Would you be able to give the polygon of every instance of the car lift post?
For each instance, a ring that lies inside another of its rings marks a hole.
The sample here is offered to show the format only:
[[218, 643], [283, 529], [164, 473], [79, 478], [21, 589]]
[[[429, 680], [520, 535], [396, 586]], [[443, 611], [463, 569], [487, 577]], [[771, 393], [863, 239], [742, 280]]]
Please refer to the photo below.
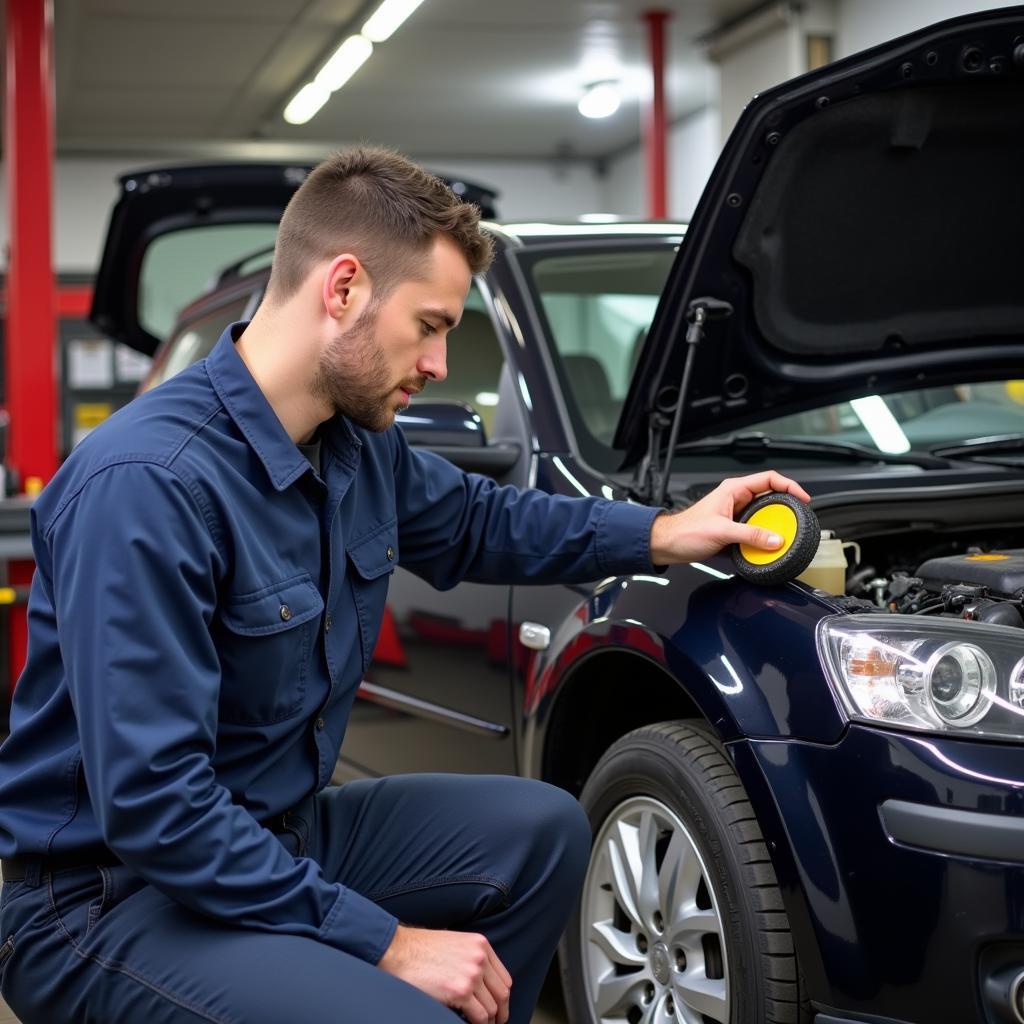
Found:
[[652, 219], [663, 219], [667, 218], [667, 123], [664, 82], [665, 48], [665, 24], [670, 15], [666, 10], [647, 10], [641, 16], [647, 25], [652, 84], [650, 106], [647, 112], [644, 134], [648, 185], [648, 216]]
[[[3, 150], [6, 164], [9, 225], [9, 248], [7, 265], [5, 353], [6, 408], [9, 414], [7, 457], [22, 481], [48, 481], [57, 469], [57, 438], [55, 292], [52, 256], [52, 188], [54, 151], [52, 35], [53, 25], [53, 0], [6, 0], [6, 89], [3, 126]], [[24, 607], [10, 608], [8, 656], [11, 688], [23, 666], [27, 644], [27, 630]], [[16, 587], [29, 583], [34, 566], [28, 561], [11, 561], [8, 566], [8, 582]]]

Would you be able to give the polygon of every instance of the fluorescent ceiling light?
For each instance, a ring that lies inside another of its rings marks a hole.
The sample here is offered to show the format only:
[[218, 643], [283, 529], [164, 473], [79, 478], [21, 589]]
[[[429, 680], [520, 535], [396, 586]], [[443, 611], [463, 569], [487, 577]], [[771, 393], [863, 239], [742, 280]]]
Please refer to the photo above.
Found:
[[578, 218], [581, 223], [588, 224], [599, 224], [616, 223], [620, 218], [615, 214], [594, 212], [582, 214]]
[[911, 444], [891, 411], [879, 395], [852, 400], [850, 404], [874, 443], [880, 451], [891, 454], [902, 454], [911, 450]]
[[595, 119], [608, 117], [615, 113], [620, 106], [621, 100], [618, 90], [612, 82], [600, 82], [589, 86], [578, 102], [578, 111], [585, 117]]
[[303, 86], [286, 107], [283, 116], [289, 123], [297, 125], [305, 124], [322, 108], [332, 93], [343, 86], [372, 54], [374, 44], [361, 36], [351, 36], [342, 43], [321, 69], [313, 81]]
[[342, 43], [316, 76], [315, 81], [331, 92], [335, 91], [343, 86], [371, 55], [373, 50], [372, 42], [360, 35], [352, 35]]
[[475, 400], [478, 405], [486, 407], [493, 407], [497, 406], [499, 399], [498, 392], [481, 391], [475, 395]]
[[422, 0], [384, 0], [374, 13], [363, 25], [362, 34], [373, 42], [378, 43], [382, 42], [389, 38], [394, 32], [419, 6]]
[[373, 53], [373, 44], [386, 41], [423, 0], [385, 0], [364, 25], [361, 34], [351, 36], [344, 41], [319, 71], [314, 80], [303, 87], [288, 104], [284, 112], [285, 121], [295, 125], [307, 123], [325, 104], [331, 93], [341, 88]]
[[330, 95], [330, 90], [318, 82], [311, 82], [302, 87], [284, 109], [284, 119], [292, 124], [297, 125], [305, 124], [316, 114], [327, 101]]

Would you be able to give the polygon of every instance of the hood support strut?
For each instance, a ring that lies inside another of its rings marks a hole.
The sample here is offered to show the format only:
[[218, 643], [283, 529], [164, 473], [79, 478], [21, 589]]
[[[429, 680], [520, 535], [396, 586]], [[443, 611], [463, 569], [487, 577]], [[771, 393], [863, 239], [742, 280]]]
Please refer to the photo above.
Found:
[[673, 410], [666, 452], [660, 471], [653, 468], [660, 452], [661, 437], [665, 426], [669, 425], [664, 411], [656, 408], [651, 415], [649, 425], [649, 445], [647, 454], [641, 465], [643, 489], [652, 495], [654, 504], [660, 506], [664, 505], [668, 488], [674, 451], [677, 443], [688, 392], [696, 350], [705, 335], [705, 324], [712, 320], [723, 320], [731, 316], [733, 309], [731, 303], [707, 296], [692, 300], [687, 308], [686, 318], [689, 323], [685, 338], [687, 350], [675, 405]]

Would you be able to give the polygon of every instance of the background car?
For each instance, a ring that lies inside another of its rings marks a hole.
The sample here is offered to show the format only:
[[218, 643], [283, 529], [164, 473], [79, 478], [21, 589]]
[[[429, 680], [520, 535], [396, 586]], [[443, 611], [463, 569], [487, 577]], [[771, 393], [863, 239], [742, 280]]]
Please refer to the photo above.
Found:
[[[650, 575], [606, 578], [591, 586], [507, 587], [463, 584], [443, 596], [398, 567], [376, 651], [341, 751], [337, 778], [411, 771], [515, 772], [552, 781], [580, 797], [596, 833], [587, 880], [559, 957], [573, 1022], [875, 1022], [933, 1024], [1024, 1020], [1024, 403], [1024, 311], [1019, 280], [1024, 136], [1024, 16], [1012, 10], [948, 22], [764, 93], [746, 109], [690, 224], [487, 225], [498, 246], [494, 268], [474, 282], [463, 321], [449, 338], [449, 376], [400, 420], [411, 441], [507, 484], [682, 507], [727, 477], [774, 466], [808, 488], [822, 526], [850, 544], [851, 562], [840, 594], [796, 582], [763, 589], [741, 579], [728, 555]], [[205, 355], [228, 322], [250, 316], [264, 293], [274, 223], [302, 170], [268, 167], [166, 169], [125, 178], [95, 294], [94, 320], [116, 338], [150, 351], [160, 341], [149, 387]], [[212, 259], [228, 267], [172, 321], [176, 297]]]

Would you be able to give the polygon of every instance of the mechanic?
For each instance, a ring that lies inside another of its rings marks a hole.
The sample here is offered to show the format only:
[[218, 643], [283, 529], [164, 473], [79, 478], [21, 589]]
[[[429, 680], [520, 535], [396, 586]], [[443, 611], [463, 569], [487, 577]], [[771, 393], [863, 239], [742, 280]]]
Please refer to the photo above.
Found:
[[758, 491], [784, 490], [809, 500], [798, 484], [771, 472], [727, 482], [682, 513], [504, 487], [409, 446], [392, 422], [411, 396], [446, 376], [446, 333], [458, 324], [472, 279], [492, 258], [476, 207], [461, 203], [440, 181], [391, 151], [365, 147], [337, 154], [308, 175], [282, 217], [267, 295], [251, 322], [230, 325], [208, 357], [131, 403], [80, 443], [33, 506], [32, 535], [37, 566], [29, 601], [29, 657], [12, 702], [11, 735], [0, 750], [0, 854], [4, 879], [0, 922], [2, 993], [25, 1024], [208, 1022], [227, 1024], [450, 1023], [454, 1010], [475, 1024], [527, 1024], [557, 941], [581, 885], [591, 841], [588, 821], [573, 797], [551, 785], [512, 777], [402, 776], [328, 786], [357, 687], [372, 657], [391, 571], [398, 562], [442, 590], [460, 582], [569, 583], [705, 558], [734, 541], [771, 549], [782, 541], [732, 518]]

